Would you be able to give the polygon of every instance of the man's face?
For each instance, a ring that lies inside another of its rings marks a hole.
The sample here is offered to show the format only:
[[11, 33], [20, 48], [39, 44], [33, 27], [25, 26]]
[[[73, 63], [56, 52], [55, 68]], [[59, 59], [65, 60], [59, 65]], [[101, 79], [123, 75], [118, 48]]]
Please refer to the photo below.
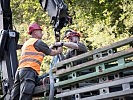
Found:
[[71, 36], [70, 38], [69, 36], [69, 41], [71, 42], [75, 42], [75, 43], [79, 41], [79, 37], [75, 36]]
[[42, 39], [43, 33], [42, 35], [42, 30], [34, 30], [34, 35], [35, 33], [36, 38], [41, 39]]

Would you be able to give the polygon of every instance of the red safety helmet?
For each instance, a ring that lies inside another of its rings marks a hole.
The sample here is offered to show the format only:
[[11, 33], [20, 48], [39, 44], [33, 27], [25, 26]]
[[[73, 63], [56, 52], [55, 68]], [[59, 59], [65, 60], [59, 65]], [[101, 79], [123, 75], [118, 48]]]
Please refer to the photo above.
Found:
[[68, 30], [65, 32], [65, 36], [67, 39], [74, 36], [80, 37], [80, 34], [73, 30]]
[[28, 30], [28, 34], [31, 35], [32, 31], [37, 30], [42, 30], [42, 28], [40, 27], [41, 26], [36, 23], [33, 23], [29, 25]]

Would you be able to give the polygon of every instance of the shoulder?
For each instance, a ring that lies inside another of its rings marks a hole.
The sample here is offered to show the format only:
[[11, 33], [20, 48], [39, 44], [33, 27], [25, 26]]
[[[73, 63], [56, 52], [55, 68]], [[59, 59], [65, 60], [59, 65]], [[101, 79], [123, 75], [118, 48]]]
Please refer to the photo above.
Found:
[[35, 43], [35, 45], [48, 45], [41, 40], [41, 39], [38, 39]]

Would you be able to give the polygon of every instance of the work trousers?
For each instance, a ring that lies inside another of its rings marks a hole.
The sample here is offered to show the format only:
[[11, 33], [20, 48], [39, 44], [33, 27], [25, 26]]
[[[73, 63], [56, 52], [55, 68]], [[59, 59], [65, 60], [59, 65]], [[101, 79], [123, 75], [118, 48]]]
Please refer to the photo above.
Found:
[[19, 69], [16, 71], [14, 84], [13, 87], [11, 94], [11, 100], [32, 100], [32, 96], [34, 91], [35, 86], [35, 82], [37, 75], [36, 71], [35, 71], [31, 68], [23, 68]]

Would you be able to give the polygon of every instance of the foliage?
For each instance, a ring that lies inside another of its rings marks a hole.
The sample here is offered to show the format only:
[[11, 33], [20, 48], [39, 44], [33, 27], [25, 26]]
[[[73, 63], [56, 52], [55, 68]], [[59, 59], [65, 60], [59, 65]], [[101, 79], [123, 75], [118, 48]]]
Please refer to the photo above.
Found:
[[[133, 32], [133, 1], [131, 0], [63, 0], [67, 3], [69, 10], [69, 12], [73, 19], [73, 24], [69, 26], [65, 27], [61, 30], [61, 37], [63, 36], [66, 29], [70, 28], [76, 30], [81, 33], [82, 37], [81, 41], [85, 43], [88, 48], [88, 50], [91, 50], [105, 46], [123, 39], [132, 36]], [[34, 21], [38, 22], [42, 26], [44, 33], [45, 34], [43, 38], [48, 45], [49, 45], [55, 42], [53, 32], [52, 25], [50, 25], [50, 18], [49, 18], [47, 13], [43, 11], [38, 1], [39, 0], [11, 0], [11, 4], [13, 15], [13, 22], [15, 27], [16, 25], [16, 30], [21, 33], [19, 43], [24, 43], [24, 41], [30, 36], [27, 36], [27, 28], [30, 23]], [[50, 60], [51, 59], [49, 56], [44, 58], [44, 62], [46, 65], [44, 66], [49, 66]]]
[[133, 5], [133, 1], [127, 0], [73, 0], [69, 1], [67, 0], [70, 7], [70, 11], [73, 15], [74, 22], [73, 25], [74, 28], [77, 29], [83, 33], [83, 41], [86, 43], [88, 43], [88, 45], [86, 44], [89, 48], [90, 49], [94, 49], [99, 47], [104, 46], [117, 41], [121, 38], [126, 38], [132, 35], [132, 31], [133, 23], [131, 20], [133, 19], [133, 9], [132, 11]]

